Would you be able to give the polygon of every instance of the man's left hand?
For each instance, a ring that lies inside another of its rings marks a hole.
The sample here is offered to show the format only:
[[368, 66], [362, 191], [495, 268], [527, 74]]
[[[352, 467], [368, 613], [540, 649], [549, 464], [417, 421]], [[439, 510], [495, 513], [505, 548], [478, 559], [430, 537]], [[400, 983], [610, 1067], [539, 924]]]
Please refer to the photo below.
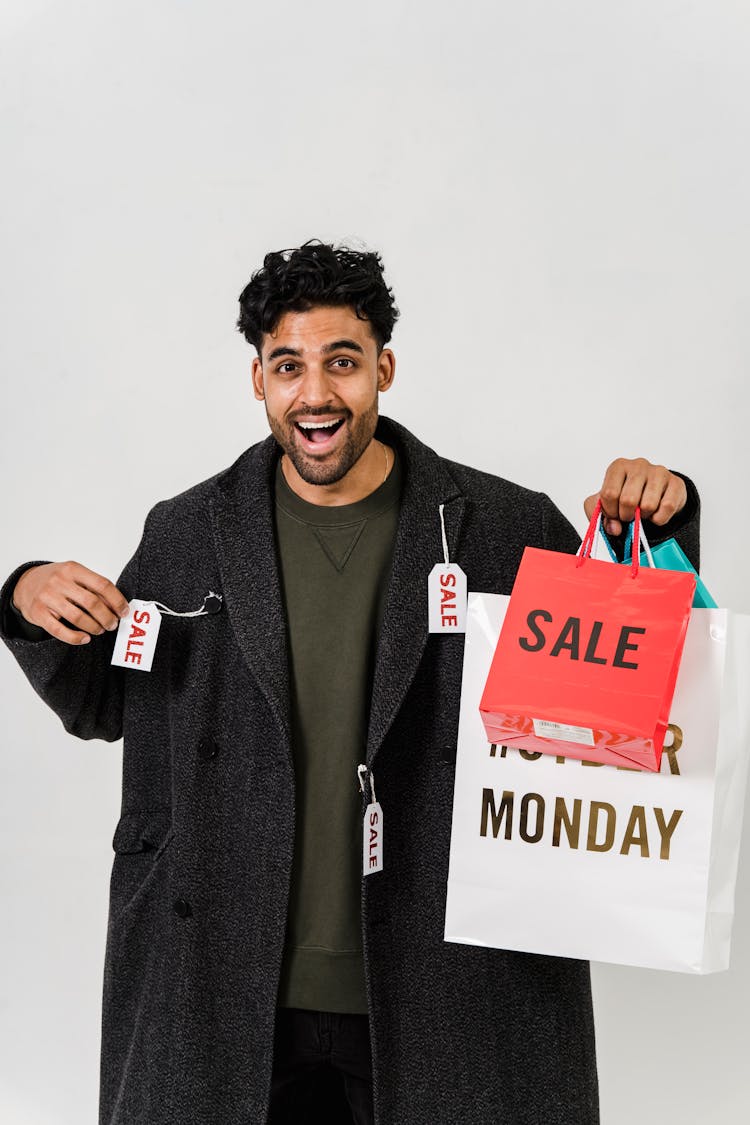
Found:
[[642, 516], [658, 526], [663, 526], [686, 505], [687, 491], [684, 480], [660, 465], [655, 465], [643, 458], [630, 459], [618, 458], [608, 467], [600, 490], [587, 498], [584, 502], [585, 515], [590, 519], [597, 501], [601, 499], [603, 527], [608, 534], [616, 536], [622, 532], [623, 524], [633, 521], [636, 507], [640, 507]]

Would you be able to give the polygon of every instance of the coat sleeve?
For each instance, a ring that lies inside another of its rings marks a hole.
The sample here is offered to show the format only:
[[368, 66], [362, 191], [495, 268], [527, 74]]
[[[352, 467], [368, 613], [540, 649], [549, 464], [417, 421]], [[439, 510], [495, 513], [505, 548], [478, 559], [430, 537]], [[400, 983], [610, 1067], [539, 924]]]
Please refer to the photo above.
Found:
[[665, 525], [659, 528], [648, 520], [644, 521], [644, 531], [650, 544], [655, 545], [668, 539], [674, 537], [696, 570], [700, 569], [700, 498], [696, 487], [692, 480], [683, 474], [672, 470], [685, 481], [687, 492], [687, 500], [684, 508]]
[[[114, 742], [122, 736], [125, 669], [110, 665], [116, 636], [116, 630], [95, 636], [85, 645], [70, 645], [39, 629], [35, 635], [28, 629], [22, 631], [10, 604], [13, 591], [22, 573], [39, 562], [26, 562], [14, 570], [0, 589], [0, 638], [16, 659], [34, 690], [57, 715], [68, 732], [83, 739], [101, 739]], [[129, 601], [137, 590], [141, 555], [145, 539], [145, 532], [137, 550], [125, 567], [115, 584]]]

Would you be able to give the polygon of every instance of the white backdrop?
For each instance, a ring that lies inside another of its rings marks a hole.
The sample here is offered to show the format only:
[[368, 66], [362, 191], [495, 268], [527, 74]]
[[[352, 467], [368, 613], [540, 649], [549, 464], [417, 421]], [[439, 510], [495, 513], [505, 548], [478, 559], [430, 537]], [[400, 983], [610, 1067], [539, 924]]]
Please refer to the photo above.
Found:
[[[750, 551], [745, 492], [748, 470], [750, 8], [744, 0], [465, 0], [379, 0], [379, 4], [145, 0], [4, 0], [0, 6], [2, 185], [0, 276], [2, 402], [0, 575], [28, 558], [75, 559], [114, 578], [135, 549], [148, 507], [221, 469], [267, 431], [262, 407], [250, 396], [250, 348], [233, 328], [239, 292], [266, 252], [313, 238], [359, 240], [382, 251], [403, 317], [396, 331], [397, 381], [381, 405], [443, 454], [547, 491], [581, 529], [581, 505], [615, 455], [644, 455], [690, 474], [704, 501], [703, 574], [722, 603], [750, 612], [743, 560]], [[0, 654], [2, 913], [0, 932], [0, 1118], [15, 1125], [79, 1125], [96, 1120], [101, 979], [112, 834], [119, 810], [120, 749], [68, 738], [6, 654]], [[750, 1092], [745, 1029], [750, 987], [750, 847], [742, 857], [732, 969], [716, 977], [696, 978], [607, 966], [594, 966], [603, 1125], [745, 1121]]]

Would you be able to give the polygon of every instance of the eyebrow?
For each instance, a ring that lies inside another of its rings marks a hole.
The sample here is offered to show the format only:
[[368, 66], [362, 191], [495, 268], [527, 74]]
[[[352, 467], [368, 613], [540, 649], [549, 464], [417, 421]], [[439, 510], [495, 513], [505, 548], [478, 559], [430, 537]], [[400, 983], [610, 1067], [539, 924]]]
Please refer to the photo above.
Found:
[[322, 350], [324, 354], [329, 354], [334, 351], [343, 350], [341, 349], [352, 350], [364, 355], [364, 349], [358, 343], [350, 339], [344, 338], [336, 341], [324, 346]]
[[[354, 351], [360, 354], [364, 355], [364, 349], [356, 341], [346, 338], [342, 338], [324, 346], [322, 349], [323, 354], [329, 354], [335, 351], [344, 349]], [[270, 352], [267, 362], [270, 362], [282, 356], [291, 356], [296, 358], [300, 358], [302, 354], [299, 350], [285, 345], [281, 345]]]
[[280, 346], [271, 351], [268, 357], [269, 362], [284, 355], [288, 355], [296, 357], [300, 357], [302, 353], [298, 350], [287, 346]]

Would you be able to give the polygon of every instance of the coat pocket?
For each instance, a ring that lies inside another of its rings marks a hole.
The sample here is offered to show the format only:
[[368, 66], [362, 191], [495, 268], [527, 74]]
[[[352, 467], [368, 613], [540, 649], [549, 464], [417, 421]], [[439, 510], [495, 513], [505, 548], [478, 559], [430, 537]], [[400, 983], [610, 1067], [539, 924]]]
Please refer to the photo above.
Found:
[[155, 809], [134, 811], [122, 815], [115, 830], [112, 847], [115, 853], [110, 886], [110, 919], [113, 920], [135, 905], [138, 900], [147, 893], [149, 887], [155, 879], [173, 837], [172, 814], [170, 809]]
[[172, 889], [176, 851], [170, 808], [127, 812], [119, 821], [113, 838], [114, 858], [110, 887], [110, 911], [104, 972], [101, 1059], [100, 1121], [109, 1125], [132, 1125], [136, 1122], [163, 1125], [179, 1120], [173, 1106], [183, 1013], [184, 963], [186, 946], [183, 921], [174, 911]]

